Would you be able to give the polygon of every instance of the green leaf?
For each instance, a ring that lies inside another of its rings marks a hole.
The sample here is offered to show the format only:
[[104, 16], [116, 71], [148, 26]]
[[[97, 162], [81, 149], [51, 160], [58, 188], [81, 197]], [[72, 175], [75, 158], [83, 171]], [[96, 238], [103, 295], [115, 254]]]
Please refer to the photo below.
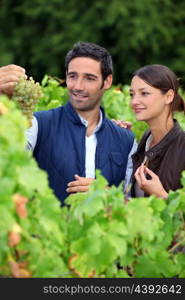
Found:
[[38, 168], [34, 165], [27, 165], [29, 166], [17, 167], [16, 173], [17, 171], [17, 179], [20, 184], [21, 185], [28, 191], [32, 191], [37, 190], [39, 193], [44, 194], [48, 186], [47, 176], [45, 172], [43, 171], [39, 171], [38, 173]]
[[140, 256], [138, 259], [138, 260], [137, 264], [135, 268], [136, 276], [138, 278], [143, 278], [141, 277], [148, 278], [159, 278], [163, 277], [160, 269], [156, 268], [156, 265], [154, 261], [152, 260], [147, 256]]

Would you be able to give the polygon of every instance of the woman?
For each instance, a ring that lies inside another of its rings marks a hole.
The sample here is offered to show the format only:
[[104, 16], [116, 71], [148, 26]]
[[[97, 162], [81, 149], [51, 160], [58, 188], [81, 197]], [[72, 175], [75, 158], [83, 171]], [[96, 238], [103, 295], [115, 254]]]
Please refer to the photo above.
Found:
[[149, 128], [143, 136], [138, 146], [137, 152], [133, 156], [133, 184], [131, 190], [131, 196], [136, 197], [147, 196], [152, 194], [160, 197], [167, 198], [169, 190], [175, 190], [181, 187], [181, 173], [185, 168], [185, 133], [180, 127], [177, 121], [173, 117], [174, 111], [185, 111], [185, 106], [182, 97], [178, 94], [179, 82], [175, 74], [166, 66], [156, 64], [142, 67], [135, 72], [132, 79], [130, 92], [131, 96], [131, 106], [138, 121], [144, 121], [148, 124]]

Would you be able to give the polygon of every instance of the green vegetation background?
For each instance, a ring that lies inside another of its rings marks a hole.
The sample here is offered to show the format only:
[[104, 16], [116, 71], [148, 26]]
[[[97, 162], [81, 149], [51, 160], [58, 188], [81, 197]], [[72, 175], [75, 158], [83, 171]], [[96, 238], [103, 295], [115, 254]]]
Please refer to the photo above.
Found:
[[162, 63], [172, 68], [185, 83], [184, 67], [185, 57], [185, 2], [178, 0], [134, 0], [130, 1], [124, 0], [84, 0], [80, 1], [74, 0], [31, 0], [18, 1], [8, 0], [1, 0], [0, 17], [0, 66], [11, 63], [18, 64], [26, 68], [29, 73], [36, 79], [40, 81], [46, 73], [47, 74], [64, 78], [64, 58], [66, 53], [76, 41], [87, 41], [97, 43], [105, 47], [109, 50], [113, 57], [115, 69], [115, 75], [114, 84], [129, 84], [130, 77], [133, 71], [142, 65], [154, 63]]

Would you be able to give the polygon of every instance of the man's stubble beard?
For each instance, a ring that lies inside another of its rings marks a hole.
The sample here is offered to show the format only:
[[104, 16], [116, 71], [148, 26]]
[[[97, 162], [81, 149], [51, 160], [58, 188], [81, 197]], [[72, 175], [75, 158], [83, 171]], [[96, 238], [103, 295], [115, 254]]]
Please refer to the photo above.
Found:
[[75, 100], [73, 103], [73, 99], [70, 95], [70, 102], [73, 107], [75, 110], [85, 112], [94, 110], [96, 107], [100, 107], [101, 102], [103, 95], [103, 94], [94, 101], [92, 100], [87, 100], [88, 104], [87, 102], [86, 104], [84, 100], [84, 104], [82, 101], [82, 106], [75, 105]]

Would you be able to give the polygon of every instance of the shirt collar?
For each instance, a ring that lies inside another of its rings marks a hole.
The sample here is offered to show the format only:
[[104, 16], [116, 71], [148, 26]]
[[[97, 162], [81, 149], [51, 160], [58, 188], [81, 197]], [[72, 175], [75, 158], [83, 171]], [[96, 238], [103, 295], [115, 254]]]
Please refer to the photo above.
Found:
[[[96, 133], [100, 128], [102, 124], [103, 116], [102, 117], [102, 112], [100, 109], [100, 119], [96, 127], [95, 128], [93, 133]], [[88, 127], [88, 121], [85, 119], [79, 114], [78, 115], [82, 123], [85, 127]]]
[[145, 149], [146, 153], [150, 148], [151, 143], [153, 139], [152, 135], [150, 134], [146, 141]]

